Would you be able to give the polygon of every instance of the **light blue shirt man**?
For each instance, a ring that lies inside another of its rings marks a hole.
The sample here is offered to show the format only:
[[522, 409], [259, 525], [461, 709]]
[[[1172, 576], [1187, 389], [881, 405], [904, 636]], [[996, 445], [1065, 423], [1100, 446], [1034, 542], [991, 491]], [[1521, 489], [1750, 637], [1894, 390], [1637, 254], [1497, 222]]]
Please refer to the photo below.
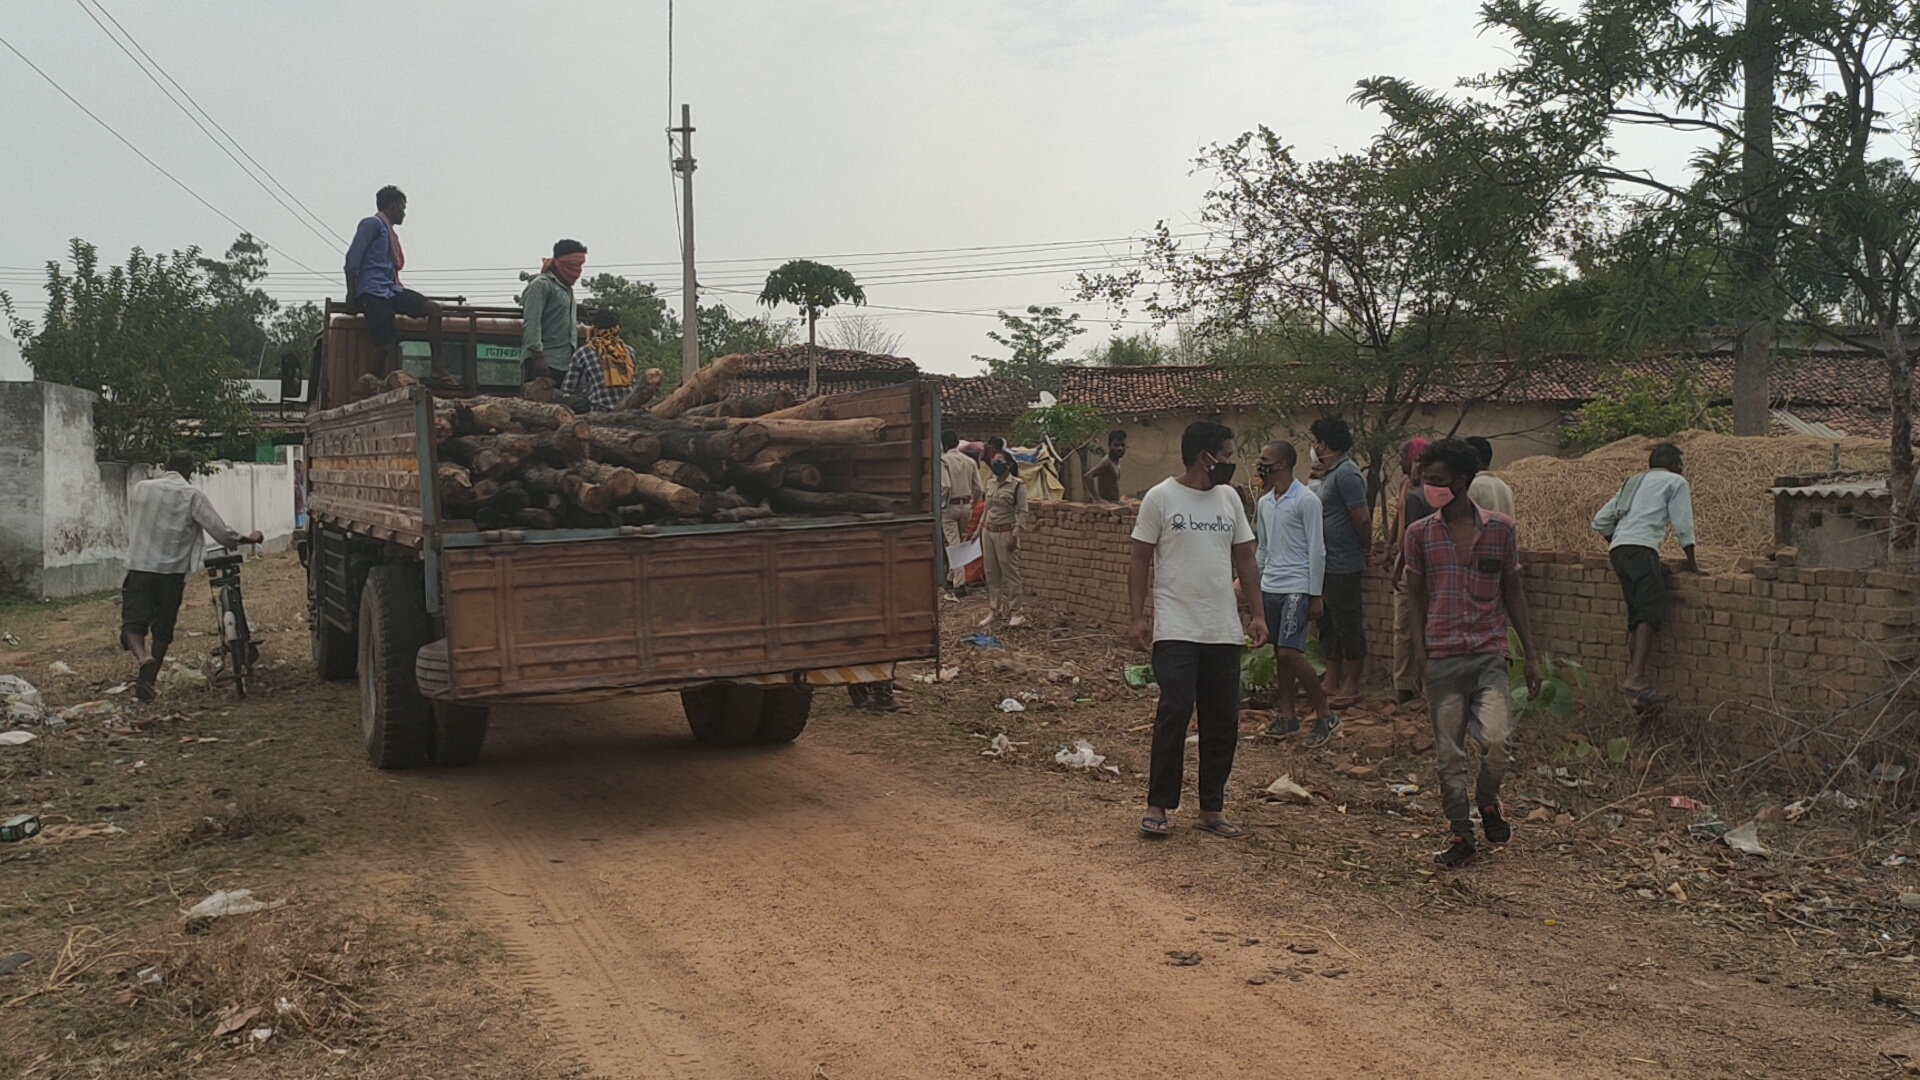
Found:
[[1321, 501], [1300, 480], [1295, 479], [1284, 492], [1262, 494], [1256, 508], [1260, 529], [1255, 563], [1261, 568], [1261, 592], [1276, 595], [1297, 594], [1322, 596], [1325, 569], [1324, 522]]
[[1609, 538], [1609, 547], [1636, 546], [1659, 550], [1670, 523], [1676, 540], [1683, 549], [1695, 547], [1696, 540], [1694, 516], [1688, 481], [1681, 475], [1663, 468], [1654, 468], [1628, 481], [1617, 495], [1596, 513], [1592, 528]]

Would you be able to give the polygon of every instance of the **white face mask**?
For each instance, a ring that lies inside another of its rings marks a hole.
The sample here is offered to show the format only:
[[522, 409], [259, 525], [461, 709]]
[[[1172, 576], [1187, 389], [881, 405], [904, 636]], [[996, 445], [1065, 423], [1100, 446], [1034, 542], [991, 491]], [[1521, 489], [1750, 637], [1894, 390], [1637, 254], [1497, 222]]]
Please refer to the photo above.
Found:
[[1309, 447], [1309, 461], [1310, 465], [1317, 466], [1320, 462], [1317, 452], [1311, 447]]

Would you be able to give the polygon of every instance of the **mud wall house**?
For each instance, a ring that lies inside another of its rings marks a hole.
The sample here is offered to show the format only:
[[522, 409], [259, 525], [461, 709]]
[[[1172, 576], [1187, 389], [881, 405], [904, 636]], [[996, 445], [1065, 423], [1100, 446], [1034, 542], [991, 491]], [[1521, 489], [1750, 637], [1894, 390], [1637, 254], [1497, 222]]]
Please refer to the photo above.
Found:
[[[0, 381], [0, 592], [37, 597], [69, 596], [116, 589], [124, 575], [127, 540], [127, 496], [131, 486], [152, 474], [149, 464], [98, 462], [92, 416], [95, 394], [50, 382]], [[266, 537], [265, 551], [289, 548], [293, 532], [293, 448], [282, 447], [274, 464], [222, 464], [217, 470], [194, 479], [226, 521], [241, 532], [260, 530]]]
[[[911, 359], [886, 355], [821, 347], [815, 350], [817, 397], [875, 389], [919, 379], [921, 372]], [[797, 402], [808, 398], [809, 351], [806, 345], [796, 345], [747, 355], [726, 398], [732, 400], [779, 391], [790, 392]]]

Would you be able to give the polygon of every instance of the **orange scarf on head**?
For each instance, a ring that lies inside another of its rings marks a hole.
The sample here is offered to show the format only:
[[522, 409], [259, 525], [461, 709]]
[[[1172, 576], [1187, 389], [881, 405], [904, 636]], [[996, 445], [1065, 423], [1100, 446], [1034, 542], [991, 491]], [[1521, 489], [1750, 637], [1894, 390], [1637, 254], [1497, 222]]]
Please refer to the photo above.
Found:
[[602, 365], [605, 384], [610, 388], [624, 388], [632, 385], [635, 371], [635, 361], [631, 350], [621, 337], [617, 329], [599, 329], [590, 329], [587, 343], [599, 357]]
[[576, 252], [557, 258], [543, 259], [541, 266], [542, 272], [551, 272], [560, 281], [569, 288], [573, 287], [582, 274], [586, 260], [586, 253]]

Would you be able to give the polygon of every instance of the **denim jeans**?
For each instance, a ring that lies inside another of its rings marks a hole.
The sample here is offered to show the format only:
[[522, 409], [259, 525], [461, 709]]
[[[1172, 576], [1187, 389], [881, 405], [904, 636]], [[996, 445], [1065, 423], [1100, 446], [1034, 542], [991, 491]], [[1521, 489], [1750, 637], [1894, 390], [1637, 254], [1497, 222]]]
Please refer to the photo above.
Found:
[[[1486, 807], [1498, 805], [1500, 787], [1512, 759], [1513, 718], [1506, 657], [1499, 655], [1479, 655], [1429, 660], [1424, 678], [1432, 722], [1444, 812], [1455, 834], [1472, 836], [1469, 813], [1474, 806]], [[1474, 803], [1469, 803], [1468, 785], [1470, 754], [1479, 764]]]

